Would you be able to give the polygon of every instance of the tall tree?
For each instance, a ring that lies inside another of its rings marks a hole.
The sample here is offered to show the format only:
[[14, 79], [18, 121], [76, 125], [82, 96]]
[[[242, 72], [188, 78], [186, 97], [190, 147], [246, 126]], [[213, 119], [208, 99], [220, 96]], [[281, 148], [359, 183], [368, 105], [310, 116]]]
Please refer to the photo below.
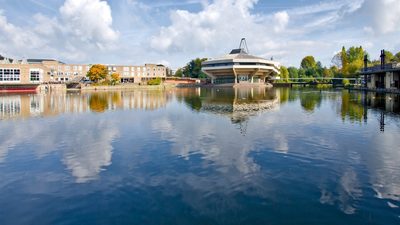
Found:
[[286, 82], [290, 81], [288, 80], [289, 76], [289, 73], [287, 68], [283, 66], [282, 67], [281, 65], [280, 70], [281, 81]]
[[392, 62], [395, 61], [395, 57], [393, 53], [389, 51], [386, 51], [385, 49], [385, 54], [386, 58], [385, 59], [386, 63]]
[[97, 83], [98, 82], [101, 80], [107, 79], [106, 78], [108, 74], [108, 71], [106, 66], [98, 64], [94, 64], [90, 69], [87, 74], [87, 77], [92, 81]]
[[301, 62], [301, 68], [304, 69], [309, 69], [316, 68], [317, 63], [316, 62], [314, 57], [312, 56], [307, 56], [303, 58]]
[[181, 68], [177, 69], [174, 76], [177, 77], [182, 77], [183, 76], [183, 72]]
[[341, 67], [341, 73], [344, 75], [348, 75], [348, 64], [349, 64], [346, 50], [344, 46], [343, 45], [341, 52], [340, 51]]
[[186, 77], [199, 78], [203, 78], [207, 77], [206, 74], [203, 73], [201, 69], [202, 69], [202, 62], [206, 61], [208, 59], [204, 58], [200, 59], [201, 58], [197, 58], [195, 59], [190, 61], [183, 69], [183, 73], [185, 76]]
[[399, 52], [395, 54], [395, 56], [394, 61], [400, 63], [400, 52]]
[[[289, 74], [289, 78], [296, 79], [298, 78], [299, 77], [298, 70], [297, 68], [293, 67], [289, 67], [288, 70]], [[298, 80], [294, 80], [296, 81]]]

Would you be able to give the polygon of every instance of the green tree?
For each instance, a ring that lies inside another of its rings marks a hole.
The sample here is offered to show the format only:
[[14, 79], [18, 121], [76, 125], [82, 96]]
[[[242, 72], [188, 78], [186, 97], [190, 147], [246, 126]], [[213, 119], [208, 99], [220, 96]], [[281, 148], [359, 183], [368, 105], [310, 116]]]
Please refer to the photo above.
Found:
[[386, 58], [385, 59], [386, 63], [390, 62], [394, 62], [395, 61], [395, 57], [393, 53], [389, 51], [386, 51], [385, 49], [385, 54]]
[[106, 66], [98, 64], [94, 64], [90, 69], [87, 74], [87, 77], [92, 81], [96, 83], [97, 83], [102, 80], [106, 79], [107, 75], [108, 75], [108, 71]]
[[280, 69], [280, 73], [281, 81], [287, 83], [289, 80], [288, 81], [289, 75], [288, 69], [284, 66], [281, 66]]
[[300, 68], [298, 71], [298, 78], [305, 78], [306, 76], [306, 74], [305, 69]]
[[335, 55], [332, 61], [340, 70], [342, 76], [347, 77], [347, 76], [356, 74], [363, 66], [364, 64], [364, 55], [368, 53], [363, 50], [362, 46], [358, 47], [350, 47], [346, 52], [346, 48], [343, 46], [341, 51]]
[[111, 84], [114, 85], [120, 82], [120, 75], [117, 73], [112, 73], [111, 76]]
[[183, 72], [181, 68], [178, 68], [180, 69], [176, 69], [178, 70], [176, 71], [174, 76], [177, 77], [182, 77], [183, 76]]
[[341, 73], [340, 72], [340, 71], [337, 66], [334, 65], [330, 67], [330, 72], [332, 73], [333, 77], [338, 78], [342, 77]]
[[306, 69], [307, 71], [307, 69], [316, 68], [317, 63], [316, 62], [314, 57], [312, 56], [307, 56], [303, 58], [301, 62], [301, 67], [302, 69]]
[[396, 55], [395, 53], [394, 60], [396, 62], [400, 62], [400, 53], [399, 51]]
[[344, 46], [343, 45], [342, 50], [340, 53], [341, 65], [341, 73], [344, 75], [348, 75], [348, 64], [349, 64], [346, 50]]
[[329, 79], [334, 77], [332, 70], [328, 69], [329, 68], [324, 68], [322, 74], [322, 78], [323, 76], [325, 80]]
[[294, 67], [289, 67], [288, 70], [289, 74], [289, 78], [296, 79], [291, 81], [297, 81], [298, 76], [299, 78], [298, 69]]
[[208, 59], [204, 58], [200, 59], [201, 58], [197, 58], [195, 59], [190, 61], [183, 69], [183, 73], [185, 77], [198, 78], [206, 78], [207, 76], [206, 74], [202, 72], [202, 62], [206, 61]]

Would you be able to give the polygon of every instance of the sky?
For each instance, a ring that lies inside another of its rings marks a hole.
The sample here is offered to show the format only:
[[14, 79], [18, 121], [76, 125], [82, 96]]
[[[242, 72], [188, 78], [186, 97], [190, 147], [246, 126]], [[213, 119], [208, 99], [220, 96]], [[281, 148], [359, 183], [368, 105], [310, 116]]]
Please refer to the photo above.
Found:
[[239, 47], [240, 39], [246, 38], [250, 53], [267, 58], [273, 58], [286, 66], [298, 66], [303, 56], [312, 55], [326, 66], [330, 66], [332, 57], [343, 47], [363, 46], [369, 53], [372, 58], [378, 58], [381, 48], [397, 53], [400, 49], [400, 0], [221, 0], [72, 0], [0, 0], [0, 54], [11, 58], [52, 58], [68, 63], [80, 63], [89, 64], [96, 63], [130, 65], [141, 65], [145, 63], [162, 63], [174, 69], [181, 67], [194, 58], [213, 58], [227, 54], [231, 49]]

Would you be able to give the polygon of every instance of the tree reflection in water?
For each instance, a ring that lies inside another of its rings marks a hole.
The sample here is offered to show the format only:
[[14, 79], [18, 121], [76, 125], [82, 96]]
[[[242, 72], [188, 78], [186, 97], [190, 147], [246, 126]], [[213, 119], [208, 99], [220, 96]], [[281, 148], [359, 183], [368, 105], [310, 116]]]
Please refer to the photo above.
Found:
[[108, 106], [108, 102], [107, 93], [94, 93], [90, 96], [89, 103], [90, 109], [94, 112], [101, 113], [107, 110]]

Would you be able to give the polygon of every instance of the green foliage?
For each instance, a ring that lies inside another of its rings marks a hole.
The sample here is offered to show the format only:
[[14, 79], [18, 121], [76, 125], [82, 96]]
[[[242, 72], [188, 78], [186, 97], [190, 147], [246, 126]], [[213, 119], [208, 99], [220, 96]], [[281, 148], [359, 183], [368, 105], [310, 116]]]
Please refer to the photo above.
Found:
[[350, 81], [348, 79], [344, 79], [343, 78], [342, 83], [344, 86], [349, 86], [350, 85]]
[[160, 85], [162, 81], [161, 78], [154, 78], [156, 79], [152, 79], [148, 81], [147, 80], [147, 85]]
[[97, 83], [102, 80], [106, 79], [107, 75], [108, 75], [108, 71], [106, 66], [98, 64], [96, 64], [91, 67], [86, 76], [92, 81], [96, 83]]
[[363, 68], [364, 62], [364, 55], [368, 53], [367, 52], [363, 50], [362, 46], [358, 47], [350, 47], [346, 52], [346, 49], [343, 45], [341, 52], [337, 53], [332, 60], [332, 61], [336, 66], [340, 68], [340, 73], [345, 77], [356, 74], [359, 70]]
[[111, 79], [110, 84], [114, 85], [120, 82], [120, 75], [118, 73], [115, 73], [111, 74]]
[[387, 63], [390, 62], [394, 62], [395, 60], [394, 61], [395, 57], [394, 54], [392, 52], [388, 51], [385, 50], [385, 54], [386, 58], [385, 59]]
[[322, 94], [321, 96], [320, 92], [305, 92], [307, 93], [302, 93], [300, 96], [300, 102], [303, 109], [309, 112], [313, 112], [314, 111], [316, 107], [320, 107], [322, 99]]
[[[298, 69], [294, 67], [290, 67], [288, 68], [289, 78], [296, 79], [299, 77]], [[293, 80], [291, 81], [295, 81], [297, 80]]]
[[400, 63], [400, 53], [399, 51], [396, 55], [395, 53], [394, 60], [394, 61]]
[[200, 59], [201, 58], [197, 58], [193, 60], [192, 60], [184, 67], [182, 71], [184, 76], [186, 77], [197, 78], [206, 78], [207, 76], [206, 74], [202, 72], [202, 62], [206, 61], [208, 59], [204, 58]]
[[311, 69], [316, 68], [317, 64], [314, 57], [312, 56], [307, 56], [303, 58], [301, 62], [301, 68], [307, 70], [307, 69]]
[[290, 80], [288, 80], [289, 76], [289, 73], [287, 68], [283, 66], [281, 66], [280, 71], [280, 73], [281, 81], [286, 83]]
[[178, 77], [182, 77], [183, 76], [183, 72], [181, 68], [179, 68], [175, 73], [175, 75], [173, 76]]

